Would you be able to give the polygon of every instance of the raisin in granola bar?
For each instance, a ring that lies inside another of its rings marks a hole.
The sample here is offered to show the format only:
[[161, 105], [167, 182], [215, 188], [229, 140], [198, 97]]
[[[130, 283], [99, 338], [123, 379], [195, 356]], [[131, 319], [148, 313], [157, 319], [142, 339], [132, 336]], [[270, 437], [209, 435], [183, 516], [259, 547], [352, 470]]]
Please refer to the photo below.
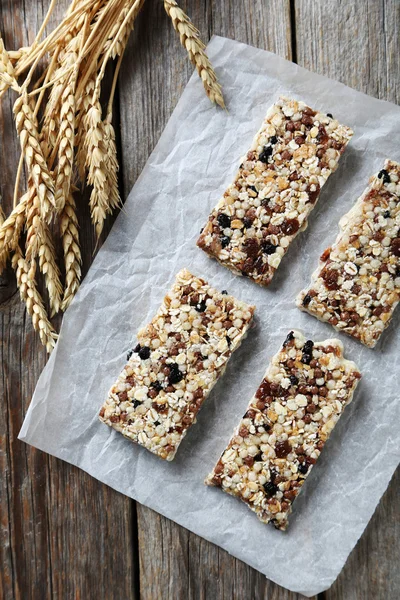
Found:
[[340, 220], [341, 231], [332, 248], [327, 248], [323, 254], [318, 269], [314, 274], [310, 289], [302, 291], [297, 299], [298, 306], [309, 313], [358, 339], [367, 346], [374, 347], [383, 331], [387, 327], [400, 298], [400, 164], [387, 160], [382, 170], [370, 180], [370, 184], [351, 210]]
[[343, 359], [343, 346], [339, 340], [333, 339], [317, 343], [305, 339], [301, 332], [291, 331], [287, 337], [280, 351], [274, 356], [262, 382], [249, 404], [248, 409], [212, 472], [204, 482], [209, 485], [219, 486], [226, 492], [241, 499], [255, 512], [260, 520], [265, 523], [271, 522], [279, 529], [286, 529], [293, 502], [297, 496], [345, 407], [351, 400], [361, 374], [354, 362]]
[[330, 116], [315, 111], [301, 101], [291, 100], [282, 97], [269, 111], [249, 151], [241, 164], [235, 179], [213, 211], [197, 242], [200, 248], [237, 274], [245, 275], [264, 286], [269, 284], [291, 242], [299, 232], [307, 227], [307, 220], [319, 196], [322, 187], [332, 172], [336, 170], [340, 158], [352, 136], [353, 131]]
[[197, 413], [225, 368], [230, 357], [239, 346], [250, 326], [255, 308], [212, 288], [202, 279], [196, 277], [186, 270], [178, 272], [174, 285], [151, 322], [138, 333], [138, 344], [128, 358], [128, 362], [112, 388], [100, 412], [100, 420], [112, 427], [131, 440], [143, 446], [163, 459], [172, 460], [189, 427], [195, 422]]

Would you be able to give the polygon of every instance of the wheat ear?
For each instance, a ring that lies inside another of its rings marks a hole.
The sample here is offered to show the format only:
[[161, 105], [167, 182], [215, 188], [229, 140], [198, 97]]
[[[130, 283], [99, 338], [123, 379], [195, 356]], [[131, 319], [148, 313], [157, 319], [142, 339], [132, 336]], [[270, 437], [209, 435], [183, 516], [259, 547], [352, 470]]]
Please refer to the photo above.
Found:
[[179, 33], [182, 46], [187, 50], [190, 60], [194, 64], [201, 79], [207, 95], [211, 101], [216, 103], [223, 108], [225, 107], [221, 86], [218, 82], [216, 75], [207, 55], [204, 50], [205, 46], [199, 36], [199, 32], [190, 19], [178, 5], [175, 0], [164, 0], [164, 6], [167, 13], [171, 19], [175, 30]]
[[23, 93], [16, 101], [14, 105], [14, 110], [17, 132], [19, 136], [22, 152], [24, 155], [30, 177], [32, 177], [41, 206], [41, 213], [43, 218], [50, 221], [54, 207], [55, 209], [54, 186], [53, 179], [50, 173], [40, 142], [37, 124], [37, 120], [29, 104], [28, 98]]
[[48, 224], [42, 219], [40, 209], [40, 203], [37, 195], [34, 193], [35, 189], [32, 185], [32, 192], [27, 207], [27, 214], [26, 259], [32, 263], [38, 257], [40, 271], [44, 275], [46, 287], [48, 291], [50, 307], [51, 307], [51, 316], [60, 311], [62, 291], [62, 286], [60, 278], [60, 272], [55, 259], [55, 250]]
[[80, 285], [81, 273], [81, 255], [79, 239], [78, 225], [78, 221], [76, 213], [76, 206], [71, 191], [66, 199], [64, 207], [60, 217], [60, 230], [63, 244], [65, 271], [65, 288], [61, 308], [64, 312], [70, 304]]
[[4, 94], [10, 87], [16, 91], [20, 93], [20, 88], [16, 80], [14, 68], [10, 59], [9, 55], [4, 46], [4, 42], [0, 36], [0, 99]]
[[35, 280], [36, 269], [36, 265], [35, 261], [28, 262], [24, 257], [22, 253], [21, 248], [17, 245], [12, 261], [12, 265], [16, 272], [16, 277], [21, 299], [26, 303], [27, 310], [32, 319], [34, 329], [38, 331], [42, 344], [45, 345], [48, 353], [52, 351], [55, 345], [58, 336], [49, 321], [45, 310], [43, 301], [38, 291]]
[[26, 204], [29, 196], [27, 194], [22, 197], [20, 202], [11, 213], [8, 218], [1, 223], [0, 228], [0, 273], [2, 272], [11, 251], [15, 249], [18, 243], [25, 221]]

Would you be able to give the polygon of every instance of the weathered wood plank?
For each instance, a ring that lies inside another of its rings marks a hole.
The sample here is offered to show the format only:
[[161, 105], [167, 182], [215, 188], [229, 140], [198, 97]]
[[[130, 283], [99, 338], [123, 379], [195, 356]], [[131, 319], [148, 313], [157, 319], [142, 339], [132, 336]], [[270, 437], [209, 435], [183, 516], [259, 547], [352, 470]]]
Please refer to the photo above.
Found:
[[[46, 353], [40, 344], [17, 294], [12, 270], [8, 270], [0, 279], [1, 368], [0, 393], [2, 400], [0, 409], [0, 598], [6, 600], [16, 599], [91, 598], [107, 599], [136, 598], [134, 561], [136, 540], [133, 503], [116, 492], [102, 485], [82, 471], [37, 451], [16, 439], [37, 380], [46, 360]], [[7, 47], [13, 49], [32, 41], [49, 4], [48, 0], [27, 3], [23, 0], [2, 0], [0, 11], [0, 31]], [[11, 207], [14, 177], [18, 162], [19, 152], [12, 119], [12, 95], [2, 102], [0, 114], [0, 190], [6, 211]], [[81, 229], [85, 273], [93, 258], [94, 240], [87, 208], [77, 198], [85, 224]], [[57, 21], [70, 1], [59, 0], [53, 22]]]
[[[138, 521], [140, 564], [140, 591], [142, 600], [187, 599], [217, 600], [274, 598], [278, 600], [295, 600], [299, 597], [266, 580], [263, 576], [222, 550], [145, 507], [138, 505]], [[130, 190], [158, 139], [192, 72], [192, 68], [167, 17], [159, 0], [147, 0], [124, 61], [131, 68], [123, 69], [119, 86], [124, 190]], [[291, 59], [289, 2], [250, 0], [234, 3], [227, 0], [202, 3], [193, 0], [179, 3], [190, 15], [206, 41], [213, 32], [277, 52]]]
[[399, 59], [400, 41], [400, 3], [396, 0], [337, 1], [323, 2], [316, 0], [295, 0], [297, 61], [300, 65], [333, 78], [370, 95], [397, 103], [400, 103], [400, 63]]
[[[400, 104], [400, 64], [398, 58], [400, 54], [400, 3], [395, 0], [370, 0], [363, 2], [320, 2], [316, 0], [295, 0], [297, 55], [298, 63], [310, 69], [329, 76], [368, 94]], [[395, 598], [400, 597], [400, 575], [395, 557], [399, 554], [400, 518], [400, 505], [398, 501], [400, 489], [400, 471], [398, 470], [364, 534], [349, 558], [344, 569], [336, 582], [324, 596], [325, 600], [371, 600]]]

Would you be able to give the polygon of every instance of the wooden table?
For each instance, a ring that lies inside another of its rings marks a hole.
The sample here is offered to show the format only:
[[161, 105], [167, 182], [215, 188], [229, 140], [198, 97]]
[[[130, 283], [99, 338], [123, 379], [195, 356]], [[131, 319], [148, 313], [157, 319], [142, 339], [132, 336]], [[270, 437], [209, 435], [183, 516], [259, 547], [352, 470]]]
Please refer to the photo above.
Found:
[[[1, 352], [0, 461], [0, 599], [43, 600], [48, 598], [98, 600], [124, 599], [284, 600], [301, 598], [277, 586], [224, 551], [100, 483], [78, 469], [34, 449], [16, 439], [37, 380], [47, 357], [19, 300], [12, 271], [8, 270], [0, 279]], [[373, 96], [400, 103], [400, 0], [290, 0], [182, 0], [182, 7], [189, 12], [205, 40], [215, 33], [267, 49], [308, 68], [336, 79]], [[147, 0], [129, 44], [119, 83], [116, 112], [121, 128], [119, 141], [122, 197], [126, 197], [155, 145], [182, 92], [192, 70], [159, 0]], [[397, 600], [400, 596], [399, 544], [400, 536], [400, 474], [398, 470], [372, 519], [334, 586], [317, 598], [352, 600]], [[9, 50], [25, 45], [33, 39], [50, 0], [0, 0], [0, 31]], [[12, 99], [9, 95], [3, 103], [0, 115], [0, 187], [6, 208], [10, 207], [18, 150], [11, 120]], [[86, 225], [81, 227], [85, 273], [89, 267], [95, 243], [85, 208]], [[69, 1], [59, 0], [53, 23], [61, 16]]]

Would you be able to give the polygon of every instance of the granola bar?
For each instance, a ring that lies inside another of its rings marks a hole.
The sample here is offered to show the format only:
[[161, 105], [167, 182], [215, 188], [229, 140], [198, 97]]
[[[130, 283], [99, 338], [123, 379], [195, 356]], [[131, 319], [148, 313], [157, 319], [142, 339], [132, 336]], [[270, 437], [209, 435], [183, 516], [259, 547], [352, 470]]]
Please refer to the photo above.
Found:
[[192, 275], [187, 269], [178, 272], [175, 283], [152, 321], [137, 334], [138, 344], [128, 357], [128, 361], [111, 390], [100, 412], [99, 419], [131, 440], [143, 446], [163, 459], [172, 460], [189, 427], [196, 421], [196, 414], [226, 367], [228, 360], [244, 338], [251, 324], [255, 307], [247, 305], [224, 292], [220, 293], [203, 280]]
[[306, 339], [300, 332], [292, 331], [287, 337], [280, 351], [274, 356], [262, 382], [252, 399], [244, 416], [212, 472], [204, 482], [209, 485], [219, 486], [226, 492], [241, 499], [255, 512], [260, 520], [265, 523], [271, 522], [280, 530], [286, 529], [293, 502], [297, 496], [345, 407], [351, 400], [361, 374], [354, 362], [343, 359], [343, 346], [339, 340], [333, 339], [315, 343]]
[[341, 230], [335, 243], [322, 254], [318, 269], [313, 275], [310, 289], [302, 291], [297, 299], [298, 306], [309, 313], [358, 339], [367, 346], [374, 347], [383, 331], [387, 327], [400, 297], [400, 164], [387, 159], [384, 167], [377, 175], [371, 178], [369, 185], [351, 210], [340, 221]]
[[318, 199], [322, 187], [332, 172], [336, 170], [340, 158], [353, 134], [352, 129], [340, 124], [330, 115], [325, 115], [312, 109], [302, 102], [281, 97], [269, 111], [260, 130], [257, 134], [250, 150], [240, 166], [234, 182], [230, 185], [213, 211], [197, 242], [200, 248], [237, 274], [247, 276], [264, 286], [269, 284], [292, 240], [307, 227], [307, 220]]

